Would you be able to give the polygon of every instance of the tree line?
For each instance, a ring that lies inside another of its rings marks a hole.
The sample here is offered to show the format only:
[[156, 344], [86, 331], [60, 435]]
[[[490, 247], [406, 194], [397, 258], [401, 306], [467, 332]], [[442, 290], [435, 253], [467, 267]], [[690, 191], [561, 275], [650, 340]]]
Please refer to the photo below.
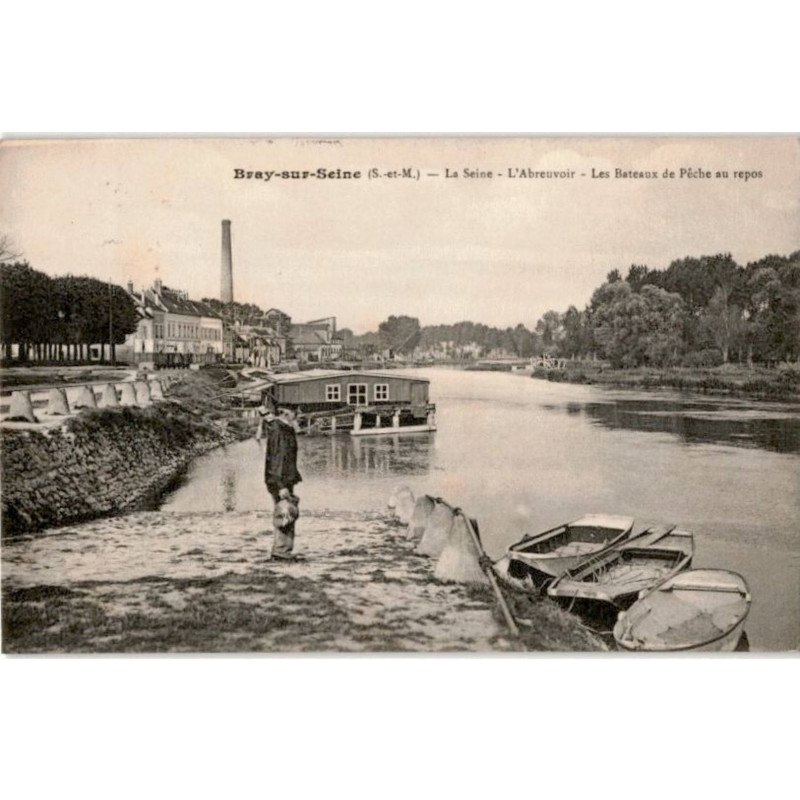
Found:
[[618, 269], [612, 269], [581, 311], [573, 304], [564, 311], [548, 310], [531, 329], [522, 324], [502, 329], [468, 321], [447, 325], [421, 326], [417, 318], [403, 315], [391, 316], [381, 323], [377, 332], [355, 337], [347, 330], [346, 343], [371, 351], [386, 347], [406, 356], [418, 349], [449, 348], [455, 355], [474, 344], [482, 357], [497, 349], [523, 358], [544, 354], [574, 359], [603, 358], [617, 368], [650, 365], [716, 366], [731, 361], [769, 363], [800, 360], [800, 250], [786, 256], [770, 255], [741, 267], [729, 253], [677, 259], [663, 270], [633, 263], [624, 278]]
[[485, 356], [494, 351], [500, 351], [526, 358], [540, 352], [542, 340], [540, 335], [521, 324], [503, 329], [469, 321], [464, 321], [449, 325], [437, 325], [421, 326], [418, 318], [405, 315], [392, 315], [379, 324], [378, 331], [356, 336], [347, 328], [338, 331], [347, 347], [359, 347], [366, 356], [386, 349], [405, 355], [411, 355], [415, 351], [436, 348], [447, 352], [452, 358], [459, 358], [466, 348], [477, 346], [479, 356]]
[[34, 269], [26, 262], [5, 260], [0, 263], [0, 341], [4, 359], [11, 359], [14, 346], [20, 361], [84, 361], [90, 359], [90, 345], [99, 345], [101, 359], [116, 359], [116, 345], [124, 343], [126, 336], [136, 330], [139, 317], [134, 301], [123, 288], [90, 277], [68, 275], [52, 277]]
[[[237, 301], [225, 302], [215, 298], [202, 298], [202, 302], [222, 317], [226, 324], [233, 326], [237, 324], [244, 325], [259, 325], [266, 313], [258, 304], [248, 303], [241, 303]], [[286, 316], [276, 318], [273, 324], [275, 328], [275, 334], [282, 336], [288, 336], [291, 328], [291, 318]]]
[[631, 265], [624, 279], [618, 269], [610, 270], [604, 283], [594, 291], [590, 303], [581, 311], [572, 305], [564, 313], [548, 312], [544, 317], [552, 349], [560, 355], [572, 358], [598, 356], [607, 359], [615, 367], [684, 365], [689, 366], [714, 366], [732, 361], [768, 363], [800, 360], [800, 250], [786, 256], [770, 255], [741, 267], [728, 253], [674, 260], [666, 269], [654, 269], [638, 264]]

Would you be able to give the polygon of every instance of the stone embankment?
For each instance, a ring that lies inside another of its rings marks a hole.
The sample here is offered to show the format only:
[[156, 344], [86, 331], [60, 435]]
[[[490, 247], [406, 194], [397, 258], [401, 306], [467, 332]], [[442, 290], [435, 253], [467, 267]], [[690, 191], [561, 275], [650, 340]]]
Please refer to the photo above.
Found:
[[85, 410], [60, 425], [3, 430], [1, 439], [3, 476], [2, 487], [2, 513], [3, 535], [8, 536], [118, 513], [148, 505], [169, 486], [195, 456], [239, 437], [240, 429], [228, 424], [223, 403], [203, 403], [203, 398], [220, 394], [212, 379], [192, 375], [194, 402], [187, 404], [181, 399], [167, 399], [144, 408], [132, 406]]

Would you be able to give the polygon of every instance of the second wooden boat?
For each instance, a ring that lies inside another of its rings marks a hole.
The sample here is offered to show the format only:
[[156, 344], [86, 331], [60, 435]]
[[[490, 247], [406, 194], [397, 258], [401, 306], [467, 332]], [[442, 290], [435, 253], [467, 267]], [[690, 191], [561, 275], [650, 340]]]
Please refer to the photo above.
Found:
[[689, 567], [694, 553], [693, 533], [673, 527], [651, 527], [630, 540], [608, 548], [594, 556], [584, 560], [574, 568], [566, 572], [548, 587], [548, 596], [572, 603], [579, 600], [584, 608], [588, 603], [623, 610], [633, 603], [641, 591], [650, 589], [665, 579]]

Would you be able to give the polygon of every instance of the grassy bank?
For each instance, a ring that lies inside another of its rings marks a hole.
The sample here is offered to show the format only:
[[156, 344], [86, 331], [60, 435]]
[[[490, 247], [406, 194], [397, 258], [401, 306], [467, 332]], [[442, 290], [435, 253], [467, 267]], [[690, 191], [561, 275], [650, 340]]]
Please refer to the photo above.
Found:
[[535, 368], [532, 376], [555, 382], [564, 382], [646, 390], [664, 388], [715, 395], [779, 401], [800, 401], [800, 367], [788, 366], [773, 368], [726, 365], [715, 367], [690, 367], [613, 369], [595, 362], [579, 362], [556, 369]]
[[517, 612], [529, 621], [520, 640], [511, 639], [495, 611], [490, 590], [440, 582], [433, 575], [435, 561], [416, 554], [403, 529], [375, 514], [304, 512], [298, 524], [298, 549], [305, 560], [288, 565], [268, 561], [272, 531], [268, 513], [183, 514], [148, 512], [61, 529], [44, 538], [30, 537], [3, 548], [3, 651], [9, 653], [286, 652], [588, 651], [602, 650], [604, 646], [581, 626], [578, 620], [545, 599], [517, 606]]

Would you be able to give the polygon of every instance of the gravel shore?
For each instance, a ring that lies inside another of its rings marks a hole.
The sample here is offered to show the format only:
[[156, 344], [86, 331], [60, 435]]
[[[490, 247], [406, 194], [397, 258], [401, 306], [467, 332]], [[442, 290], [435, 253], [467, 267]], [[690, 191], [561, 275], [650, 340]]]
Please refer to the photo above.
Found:
[[545, 600], [534, 605], [541, 607], [535, 640], [512, 641], [495, 613], [492, 596], [486, 588], [441, 583], [433, 577], [434, 560], [418, 555], [402, 529], [380, 514], [304, 511], [298, 524], [297, 563], [270, 562], [271, 516], [264, 512], [202, 513], [144, 512], [57, 529], [4, 542], [2, 552], [3, 584], [3, 649], [5, 653], [294, 652], [377, 652], [518, 651], [529, 649], [600, 649], [572, 618]]
[[433, 580], [431, 559], [415, 555], [403, 531], [378, 515], [304, 512], [298, 527], [298, 551], [305, 559], [292, 564], [270, 563], [271, 523], [267, 513], [183, 514], [145, 512], [48, 531], [44, 534], [3, 543], [3, 647], [5, 652], [146, 652], [439, 651], [515, 649], [493, 617], [490, 604], [473, 598], [466, 587], [438, 583]]

